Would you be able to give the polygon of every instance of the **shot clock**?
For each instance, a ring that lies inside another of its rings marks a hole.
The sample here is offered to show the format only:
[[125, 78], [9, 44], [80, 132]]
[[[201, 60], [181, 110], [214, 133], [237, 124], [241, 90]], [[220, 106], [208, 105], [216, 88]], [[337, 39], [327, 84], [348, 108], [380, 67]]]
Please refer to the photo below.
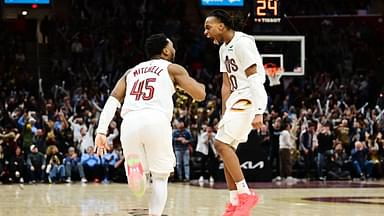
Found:
[[255, 1], [254, 6], [255, 4], [255, 16], [254, 21], [257, 23], [280, 23], [281, 19], [280, 9], [281, 7], [281, 1], [279, 0], [253, 0]]

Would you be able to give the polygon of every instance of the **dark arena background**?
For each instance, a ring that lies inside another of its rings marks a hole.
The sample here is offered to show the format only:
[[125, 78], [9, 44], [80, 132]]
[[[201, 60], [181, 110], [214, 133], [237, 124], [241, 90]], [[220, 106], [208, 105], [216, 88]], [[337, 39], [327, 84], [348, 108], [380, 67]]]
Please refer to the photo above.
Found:
[[[99, 215], [148, 215], [148, 190], [142, 199], [134, 197], [128, 188], [120, 139], [121, 120], [119, 109], [108, 129], [108, 142], [114, 149], [105, 156], [99, 157], [92, 153], [98, 120], [103, 107], [116, 82], [128, 69], [145, 60], [144, 41], [151, 34], [163, 32], [172, 40], [177, 51], [175, 62], [185, 67], [193, 78], [205, 84], [207, 95], [205, 102], [196, 102], [179, 88], [174, 96], [173, 139], [180, 131], [190, 135], [186, 153], [181, 157], [179, 142], [173, 142], [177, 165], [169, 180], [168, 199], [164, 215], [173, 216], [220, 216], [228, 197], [222, 161], [212, 153], [205, 155], [196, 147], [213, 140], [203, 140], [216, 132], [221, 115], [221, 94], [222, 76], [219, 70], [219, 48], [204, 36], [204, 21], [207, 14], [213, 9], [223, 9], [243, 21], [237, 29], [254, 37], [267, 74], [265, 86], [268, 94], [268, 106], [264, 116], [264, 128], [250, 132], [248, 142], [239, 144], [237, 151], [246, 180], [262, 199], [251, 215], [379, 216], [384, 213], [384, 1], [380, 0], [1, 0], [0, 6], [0, 215]], [[282, 176], [279, 154], [279, 137], [284, 125], [292, 125], [290, 132], [294, 147], [290, 149], [292, 161], [292, 176]]]

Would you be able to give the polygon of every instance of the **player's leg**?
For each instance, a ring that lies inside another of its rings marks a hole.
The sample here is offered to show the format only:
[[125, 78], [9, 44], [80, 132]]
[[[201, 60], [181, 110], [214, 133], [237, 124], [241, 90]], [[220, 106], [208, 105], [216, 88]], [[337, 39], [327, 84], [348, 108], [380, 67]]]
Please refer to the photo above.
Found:
[[[224, 163], [224, 166], [229, 173], [231, 177], [232, 178], [228, 178], [229, 180], [232, 179], [232, 181], [237, 182], [238, 182], [244, 179], [244, 176], [241, 169], [239, 160], [235, 152], [235, 151], [229, 144], [219, 140], [221, 136], [219, 138], [215, 140], [215, 147], [217, 151]], [[226, 181], [229, 188], [232, 185], [231, 182]], [[226, 179], [227, 180], [227, 176]]]
[[[234, 150], [229, 144], [235, 140], [233, 138], [224, 132], [223, 127], [220, 127], [215, 140], [215, 148], [223, 161], [224, 165], [224, 172], [227, 184], [229, 191], [229, 201], [230, 201], [227, 205], [223, 216], [231, 216], [235, 214], [238, 203], [239, 205], [238, 198], [238, 189], [236, 182], [240, 182], [244, 181], [244, 176], [242, 172], [238, 158]], [[219, 140], [227, 140], [224, 142]], [[248, 191], [249, 193], [249, 188]]]
[[227, 186], [229, 190], [229, 202], [226, 207], [226, 209], [223, 215], [224, 216], [229, 216], [234, 214], [237, 206], [239, 202], [238, 199], [238, 194], [235, 182], [232, 177], [225, 165], [224, 166], [224, 172], [227, 185]]
[[232, 213], [232, 208], [236, 201], [233, 201], [233, 189], [230, 195], [231, 205], [228, 205], [224, 215], [245, 215], [249, 214], [251, 209], [256, 205], [258, 198], [256, 194], [252, 193], [249, 189], [241, 169], [240, 163], [235, 151], [239, 143], [238, 140], [242, 140], [247, 136], [251, 129], [252, 115], [246, 112], [244, 113], [224, 116], [216, 136], [215, 147], [220, 156], [224, 162], [224, 166], [227, 170], [227, 176], [231, 176], [232, 181], [228, 177], [227, 183], [230, 190], [233, 188], [233, 182], [235, 183], [237, 192], [239, 196], [239, 202], [234, 213]]
[[[236, 185], [236, 187], [239, 193], [244, 193], [251, 194], [245, 181], [244, 176], [240, 166], [240, 163], [235, 151], [239, 143], [238, 139], [239, 140], [244, 138], [242, 137], [247, 137], [250, 130], [251, 117], [247, 112], [234, 114], [226, 112], [219, 126], [215, 141], [215, 147], [218, 153], [222, 159], [226, 168]], [[228, 186], [230, 186], [230, 182]]]
[[228, 189], [231, 191], [236, 191], [237, 193], [237, 190], [235, 182], [232, 177], [225, 165], [224, 166], [224, 172], [227, 185]]
[[[141, 141], [140, 132], [143, 128], [140, 124], [140, 120], [134, 117], [128, 116], [123, 121], [121, 127], [121, 137], [120, 137], [122, 145], [124, 157], [125, 157], [125, 168], [129, 186], [134, 195], [138, 196], [142, 196], [144, 194], [146, 187], [146, 176], [149, 172], [146, 155]], [[130, 124], [135, 121], [135, 125]]]
[[148, 160], [148, 166], [150, 171], [152, 175], [152, 192], [150, 196], [149, 211], [149, 215], [161, 215], [164, 210], [166, 204], [167, 198], [167, 188], [168, 178], [171, 172], [173, 172], [176, 161], [172, 145], [172, 129], [169, 120], [161, 114], [157, 114], [151, 118], [152, 124], [146, 126], [144, 131], [142, 131], [143, 135], [143, 139], [144, 147], [146, 151], [146, 156]]
[[164, 210], [166, 204], [168, 193], [167, 187], [168, 181], [169, 173], [158, 173], [152, 172], [152, 192], [150, 197], [149, 208], [149, 215], [154, 216], [161, 216], [161, 215]]

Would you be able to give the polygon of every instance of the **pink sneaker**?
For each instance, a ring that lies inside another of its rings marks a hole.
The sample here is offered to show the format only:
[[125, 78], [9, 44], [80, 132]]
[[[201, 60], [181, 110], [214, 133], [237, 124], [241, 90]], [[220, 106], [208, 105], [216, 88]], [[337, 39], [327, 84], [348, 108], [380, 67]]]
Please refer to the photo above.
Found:
[[236, 210], [233, 216], [250, 216], [252, 208], [255, 207], [259, 200], [259, 199], [258, 195], [252, 192], [251, 194], [239, 194], [239, 204], [236, 208]]
[[128, 155], [127, 158], [128, 184], [129, 187], [135, 196], [140, 197], [144, 195], [146, 187], [146, 177], [144, 173], [143, 167], [141, 163], [138, 155]]
[[230, 203], [227, 204], [224, 214], [222, 215], [225, 216], [233, 216], [236, 210], [236, 206], [235, 206]]

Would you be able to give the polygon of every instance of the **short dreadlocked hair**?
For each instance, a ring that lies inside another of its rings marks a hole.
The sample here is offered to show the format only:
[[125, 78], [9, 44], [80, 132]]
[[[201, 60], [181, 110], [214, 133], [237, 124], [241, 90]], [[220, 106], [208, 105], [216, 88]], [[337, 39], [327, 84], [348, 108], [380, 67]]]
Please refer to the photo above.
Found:
[[233, 22], [233, 20], [230, 14], [229, 13], [225, 11], [220, 9], [218, 9], [211, 11], [208, 15], [208, 17], [211, 16], [215, 17], [227, 27], [231, 29], [235, 28], [234, 27]]

